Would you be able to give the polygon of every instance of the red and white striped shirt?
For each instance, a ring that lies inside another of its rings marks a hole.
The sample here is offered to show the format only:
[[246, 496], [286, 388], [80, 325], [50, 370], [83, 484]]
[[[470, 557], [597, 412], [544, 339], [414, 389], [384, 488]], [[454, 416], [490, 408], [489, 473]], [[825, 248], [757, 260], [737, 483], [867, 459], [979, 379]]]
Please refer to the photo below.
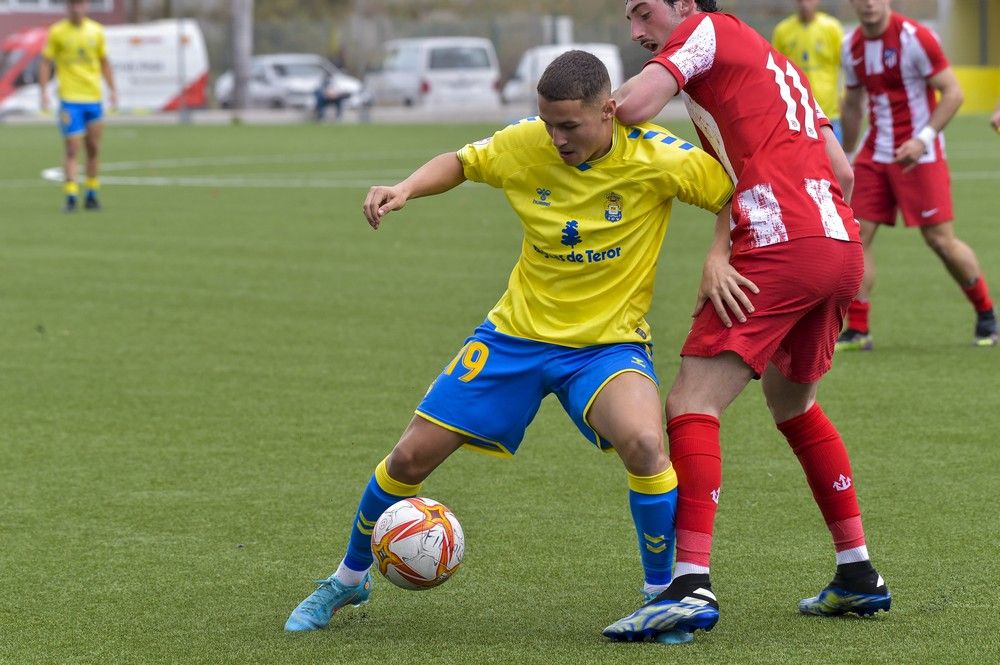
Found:
[[754, 30], [732, 15], [713, 12], [693, 14], [677, 27], [660, 53], [647, 63], [665, 67], [676, 80], [705, 150], [721, 162], [737, 185], [732, 208], [731, 235], [733, 254], [804, 237], [827, 237], [850, 242], [859, 242], [858, 225], [845, 201], [826, 152], [820, 127], [831, 124], [815, 101], [805, 74]]
[[[947, 68], [949, 64], [936, 35], [929, 29], [915, 21], [899, 14], [891, 13], [888, 27], [882, 35], [873, 39], [866, 38], [860, 27], [848, 34], [843, 43], [841, 60], [847, 88], [864, 87], [869, 99], [869, 127], [862, 141], [863, 149], [870, 150], [876, 163], [892, 163], [895, 149], [927, 125], [937, 103], [934, 89], [928, 84], [928, 79]], [[919, 163], [930, 163], [944, 158], [943, 135], [939, 135]]]

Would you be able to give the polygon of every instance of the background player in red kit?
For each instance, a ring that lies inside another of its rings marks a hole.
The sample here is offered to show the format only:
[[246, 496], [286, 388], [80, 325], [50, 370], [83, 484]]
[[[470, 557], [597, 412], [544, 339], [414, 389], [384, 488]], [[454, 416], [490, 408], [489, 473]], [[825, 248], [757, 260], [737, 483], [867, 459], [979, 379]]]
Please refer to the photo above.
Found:
[[[919, 23], [891, 11], [890, 0], [850, 0], [861, 24], [845, 38], [841, 59], [847, 87], [843, 112], [844, 147], [851, 151], [857, 142], [866, 92], [869, 109], [869, 128], [855, 162], [856, 193], [851, 203], [860, 222], [866, 269], [861, 291], [849, 309], [846, 327], [838, 340], [837, 350], [867, 350], [873, 348], [869, 327], [870, 296], [875, 275], [871, 246], [879, 225], [894, 225], [899, 210], [906, 226], [919, 226], [924, 238], [968, 297], [978, 315], [973, 338], [976, 346], [994, 346], [997, 342], [997, 317], [975, 253], [954, 234], [950, 179], [941, 132], [963, 102], [963, 93], [935, 35]], [[935, 90], [941, 93], [940, 103], [936, 99]]]
[[[890, 608], [889, 590], [869, 561], [849, 459], [841, 437], [815, 401], [819, 379], [829, 368], [842, 317], [860, 285], [864, 265], [857, 224], [844, 196], [851, 186], [850, 167], [825, 115], [815, 102], [804, 74], [750, 27], [730, 15], [717, 12], [715, 0], [628, 0], [625, 7], [634, 40], [657, 55], [616, 93], [619, 119], [628, 125], [652, 117], [680, 90], [705, 149], [718, 158], [736, 183], [729, 225], [721, 217], [705, 264], [694, 323], [682, 351], [681, 367], [666, 402], [670, 455], [678, 476], [677, 564], [673, 581], [665, 591], [629, 616], [606, 628], [604, 634], [615, 640], [658, 639], [671, 642], [674, 635], [712, 628], [720, 616], [708, 575], [713, 529], [721, 482], [719, 416], [752, 378], [759, 376], [772, 417], [799, 460], [835, 543], [837, 572], [830, 585], [798, 605], [801, 612], [828, 616], [848, 613], [869, 614]], [[749, 279], [760, 291], [743, 304], [730, 296], [737, 274]]]

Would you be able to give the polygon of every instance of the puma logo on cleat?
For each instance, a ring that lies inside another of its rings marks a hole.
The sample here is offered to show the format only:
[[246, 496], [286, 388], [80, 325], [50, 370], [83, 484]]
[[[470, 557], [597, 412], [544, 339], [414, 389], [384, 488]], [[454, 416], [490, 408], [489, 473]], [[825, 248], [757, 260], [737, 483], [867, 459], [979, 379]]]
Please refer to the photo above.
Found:
[[833, 483], [833, 488], [839, 492], [845, 491], [852, 487], [852, 480], [848, 477], [841, 474], [838, 480]]

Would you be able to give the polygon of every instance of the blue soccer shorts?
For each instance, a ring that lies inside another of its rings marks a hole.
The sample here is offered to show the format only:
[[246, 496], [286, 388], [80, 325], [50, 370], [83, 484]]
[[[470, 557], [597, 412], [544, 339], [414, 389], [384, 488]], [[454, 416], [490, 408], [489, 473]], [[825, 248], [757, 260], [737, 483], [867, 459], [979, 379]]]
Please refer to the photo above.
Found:
[[436, 379], [415, 412], [432, 423], [470, 437], [468, 445], [480, 451], [504, 457], [515, 455], [527, 427], [534, 417], [543, 398], [553, 392], [584, 437], [602, 449], [611, 449], [611, 443], [602, 439], [586, 420], [588, 410], [601, 389], [615, 376], [630, 371], [642, 374], [658, 385], [658, 380], [653, 366], [651, 346], [633, 343], [608, 344], [574, 348], [519, 338], [499, 333], [491, 322], [485, 321], [467, 340], [458, 354]]
[[82, 103], [61, 101], [58, 119], [61, 131], [64, 137], [74, 136], [85, 132], [87, 127], [92, 123], [100, 121], [104, 115], [101, 102], [89, 103]]

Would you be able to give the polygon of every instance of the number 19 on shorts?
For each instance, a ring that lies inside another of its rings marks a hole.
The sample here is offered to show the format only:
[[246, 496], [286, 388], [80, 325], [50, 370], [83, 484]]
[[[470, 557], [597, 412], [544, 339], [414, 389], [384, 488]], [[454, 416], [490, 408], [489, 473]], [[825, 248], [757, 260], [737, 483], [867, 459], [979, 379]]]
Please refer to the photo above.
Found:
[[444, 370], [444, 375], [452, 375], [460, 362], [466, 372], [462, 375], [458, 377], [459, 381], [470, 382], [483, 370], [489, 356], [489, 350], [487, 346], [481, 342], [477, 341], [472, 341], [463, 347], [453, 360]]

